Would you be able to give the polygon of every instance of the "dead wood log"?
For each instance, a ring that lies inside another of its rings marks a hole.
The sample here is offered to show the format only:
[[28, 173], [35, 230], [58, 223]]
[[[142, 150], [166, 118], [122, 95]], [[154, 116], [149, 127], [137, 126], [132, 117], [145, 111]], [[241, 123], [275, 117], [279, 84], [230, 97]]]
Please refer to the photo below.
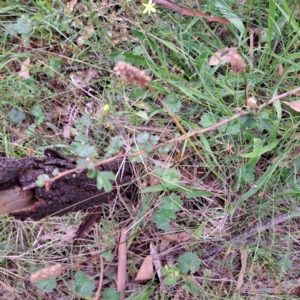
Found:
[[85, 172], [77, 173], [69, 175], [53, 183], [49, 191], [34, 186], [38, 176], [42, 174], [46, 174], [53, 178], [52, 171], [57, 168], [61, 172], [76, 168], [76, 162], [65, 157], [56, 151], [51, 149], [45, 149], [45, 157], [32, 157], [20, 159], [6, 158], [0, 158], [0, 214], [8, 213], [17, 218], [22, 220], [29, 218], [35, 220], [39, 220], [49, 216], [59, 216], [67, 213], [96, 207], [115, 198], [118, 192], [123, 193], [128, 197], [131, 197], [135, 189], [132, 183], [132, 172], [130, 163], [127, 161], [116, 161], [99, 167], [98, 171], [111, 171], [116, 174], [121, 170], [115, 181], [113, 190], [108, 193], [97, 189], [95, 179], [88, 179]]

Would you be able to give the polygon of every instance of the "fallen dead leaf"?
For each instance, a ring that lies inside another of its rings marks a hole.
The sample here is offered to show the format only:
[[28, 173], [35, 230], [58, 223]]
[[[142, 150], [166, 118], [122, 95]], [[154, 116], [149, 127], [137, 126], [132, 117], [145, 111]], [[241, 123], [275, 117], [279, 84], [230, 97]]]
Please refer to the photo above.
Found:
[[30, 65], [31, 61], [30, 58], [26, 58], [22, 64], [21, 65], [21, 69], [19, 73], [17, 74], [21, 77], [25, 79], [26, 79], [30, 77], [29, 70]]
[[166, 241], [170, 243], [173, 242], [177, 242], [179, 243], [184, 242], [192, 238], [194, 238], [193, 234], [189, 233], [181, 232], [182, 233], [172, 234], [168, 234], [160, 236], [159, 239], [162, 240]]
[[60, 276], [62, 272], [63, 269], [61, 264], [59, 263], [56, 264], [45, 268], [35, 272], [31, 274], [30, 279], [30, 281], [34, 283], [48, 278], [53, 277]]
[[135, 279], [135, 281], [148, 280], [152, 279], [153, 275], [153, 263], [152, 256], [150, 255], [148, 255], [144, 260], [137, 275]]
[[152, 242], [150, 244], [150, 253], [152, 257], [153, 263], [154, 266], [159, 279], [161, 283], [162, 286], [163, 284], [163, 275], [161, 269], [162, 271], [162, 265], [161, 261], [158, 257], [158, 254], [156, 248]]
[[48, 234], [42, 235], [37, 239], [40, 241], [45, 241], [49, 240], [53, 241], [57, 245], [71, 242], [75, 236], [78, 229], [78, 226], [72, 225], [74, 226], [69, 226], [65, 228], [65, 226], [58, 226], [58, 225], [54, 227], [53, 232], [52, 232]]
[[64, 124], [63, 127], [63, 138], [66, 139], [70, 139], [71, 137], [71, 128], [70, 124]]
[[71, 13], [74, 9], [75, 5], [77, 4], [77, 0], [72, 0], [68, 2], [65, 9], [65, 13]]
[[294, 110], [294, 111], [299, 112], [300, 112], [300, 100], [296, 100], [298, 101], [289, 102], [285, 101], [280, 101], [285, 104]]
[[278, 72], [280, 76], [284, 73], [284, 69], [282, 64], [280, 64], [278, 68]]
[[71, 72], [69, 75], [73, 84], [76, 86], [78, 86], [82, 87], [88, 84], [90, 80], [94, 78], [99, 76], [99, 74], [97, 70], [95, 69], [89, 69], [87, 70], [75, 72]]
[[212, 57], [210, 58], [209, 63], [210, 66], [215, 66], [219, 64], [221, 62], [229, 62], [230, 60], [230, 56], [228, 54], [229, 48], [225, 47], [227, 48], [225, 48], [221, 50], [216, 51]]
[[222, 232], [224, 228], [226, 221], [228, 217], [228, 215], [226, 214], [224, 214], [217, 219], [210, 218], [208, 219], [211, 224], [213, 225], [214, 229], [215, 230], [216, 230], [220, 232]]
[[216, 51], [212, 57], [210, 58], [209, 63], [210, 66], [215, 66], [221, 63], [225, 63], [230, 62], [230, 66], [231, 70], [235, 73], [238, 73], [245, 72], [246, 68], [246, 65], [244, 60], [242, 57], [235, 48], [227, 48], [226, 46], [226, 48]]
[[78, 46], [82, 46], [84, 44], [85, 40], [91, 37], [95, 31], [93, 26], [88, 26], [86, 27], [85, 28], [83, 34], [79, 36], [76, 40], [76, 42]]

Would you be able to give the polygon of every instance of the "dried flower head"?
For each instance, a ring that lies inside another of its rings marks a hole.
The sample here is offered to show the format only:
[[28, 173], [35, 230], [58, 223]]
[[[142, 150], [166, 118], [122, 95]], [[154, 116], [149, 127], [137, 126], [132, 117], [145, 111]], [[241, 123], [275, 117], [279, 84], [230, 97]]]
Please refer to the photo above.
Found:
[[246, 100], [246, 106], [250, 107], [248, 108], [256, 107], [257, 105], [257, 100], [253, 97], [249, 98]]
[[140, 70], [137, 68], [125, 62], [123, 62], [119, 61], [114, 68], [114, 70], [116, 74], [121, 76], [122, 80], [137, 86], [141, 88], [147, 86], [150, 81], [151, 81], [151, 77], [145, 74], [145, 72]]
[[34, 283], [48, 278], [53, 277], [60, 276], [62, 272], [62, 265], [58, 263], [49, 267], [42, 269], [33, 273], [30, 277], [30, 281]]
[[231, 70], [235, 73], [242, 73], [246, 71], [246, 65], [241, 55], [236, 51], [232, 51], [230, 54], [230, 66]]

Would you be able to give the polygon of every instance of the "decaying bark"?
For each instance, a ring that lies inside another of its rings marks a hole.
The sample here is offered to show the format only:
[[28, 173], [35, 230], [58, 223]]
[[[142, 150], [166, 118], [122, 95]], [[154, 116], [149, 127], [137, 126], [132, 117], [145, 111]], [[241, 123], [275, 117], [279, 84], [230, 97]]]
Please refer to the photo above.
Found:
[[31, 157], [22, 159], [0, 158], [0, 214], [8, 213], [17, 218], [22, 220], [29, 218], [35, 220], [39, 220], [48, 216], [56, 216], [84, 209], [92, 208], [108, 202], [114, 198], [118, 192], [123, 193], [128, 197], [131, 197], [135, 186], [131, 184], [132, 178], [131, 164], [127, 161], [115, 161], [106, 165], [100, 166], [99, 171], [111, 171], [118, 175], [112, 191], [108, 193], [97, 189], [95, 179], [88, 179], [85, 172], [77, 173], [67, 176], [54, 182], [51, 186], [50, 190], [46, 192], [45, 188], [39, 188], [35, 187], [35, 183], [39, 175], [46, 174], [53, 178], [52, 171], [57, 168], [61, 172], [76, 168], [76, 162], [66, 158], [59, 153], [51, 149], [46, 149], [45, 152], [46, 157]]

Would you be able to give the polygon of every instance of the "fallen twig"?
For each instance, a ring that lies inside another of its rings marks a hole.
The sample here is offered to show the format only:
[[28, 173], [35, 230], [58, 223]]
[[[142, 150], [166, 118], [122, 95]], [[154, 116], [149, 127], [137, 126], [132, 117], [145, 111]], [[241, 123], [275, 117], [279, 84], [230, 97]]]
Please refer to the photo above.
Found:
[[94, 297], [94, 300], [96, 300], [100, 299], [100, 296], [103, 283], [104, 273], [104, 263], [103, 258], [101, 254], [101, 251], [99, 239], [99, 233], [98, 226], [95, 226], [95, 238], [99, 248], [100, 252], [99, 256], [100, 258], [100, 278], [98, 288], [96, 293]]
[[[299, 217], [300, 215], [300, 207], [298, 207], [291, 213], [287, 213], [280, 215], [272, 220], [264, 223], [264, 224], [256, 226], [256, 227], [238, 235], [228, 242], [233, 245], [240, 243], [244, 241], [249, 238], [261, 233], [285, 221], [294, 217]], [[226, 246], [222, 245], [223, 246], [217, 246], [213, 247], [207, 251], [203, 256], [202, 254], [202, 259], [207, 259], [212, 256], [217, 254], [226, 249]]]
[[180, 6], [168, 0], [153, 0], [153, 2], [160, 6], [162, 6], [176, 12], [186, 16], [196, 16], [204, 18], [209, 21], [215, 21], [224, 24], [229, 25], [230, 23], [230, 21], [226, 19], [218, 17], [213, 17], [207, 14], [195, 9], [191, 9], [186, 7]]
[[[244, 110], [226, 119], [222, 120], [215, 124], [209, 127], [200, 129], [194, 130], [187, 134], [181, 136], [177, 138], [172, 139], [168, 141], [162, 142], [154, 146], [153, 147], [153, 151], [154, 150], [166, 145], [168, 143], [172, 144], [183, 141], [191, 137], [199, 134], [216, 130], [217, 128], [243, 116], [247, 115], [253, 112], [253, 110]], [[85, 167], [78, 167], [73, 169], [60, 173], [52, 178], [48, 179], [44, 181], [46, 190], [50, 189], [52, 183], [61, 178], [73, 173], [83, 171], [88, 169]], [[129, 157], [133, 157], [138, 156], [147, 152], [146, 150], [141, 150], [135, 153], [119, 154], [104, 160], [95, 163], [96, 168], [102, 165], [113, 161], [119, 159]], [[277, 96], [273, 97], [267, 102], [257, 107], [258, 112], [259, 111], [277, 100], [281, 99], [285, 97], [288, 97], [300, 91], [300, 87], [299, 87], [292, 90]]]
[[117, 289], [120, 293], [120, 299], [123, 300], [125, 299], [126, 278], [127, 255], [126, 240], [127, 239], [126, 234], [126, 228], [123, 228], [121, 232], [120, 241], [118, 248], [118, 274], [117, 285]]

